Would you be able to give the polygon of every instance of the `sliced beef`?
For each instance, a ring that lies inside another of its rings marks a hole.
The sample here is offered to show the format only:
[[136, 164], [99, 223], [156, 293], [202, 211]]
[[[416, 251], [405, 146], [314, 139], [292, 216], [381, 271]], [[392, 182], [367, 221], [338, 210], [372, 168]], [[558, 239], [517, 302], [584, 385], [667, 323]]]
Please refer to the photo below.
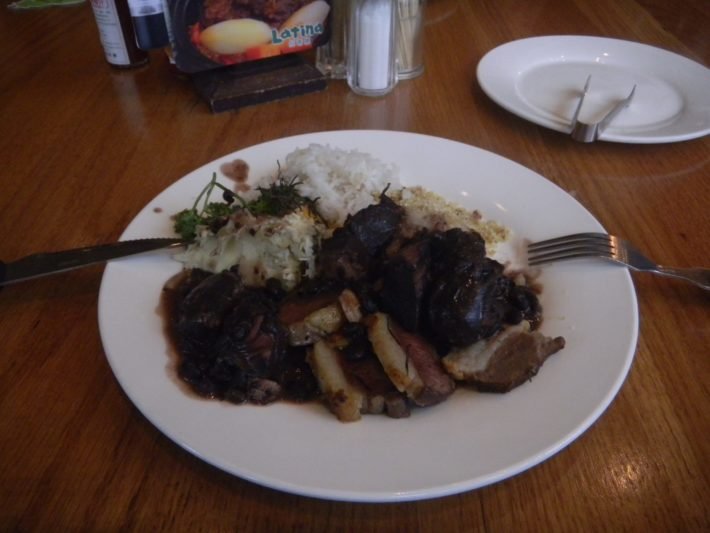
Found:
[[389, 378], [398, 390], [405, 393], [416, 405], [425, 406], [441, 402], [453, 392], [454, 384], [450, 377], [446, 374], [433, 348], [422, 337], [399, 328], [385, 313], [376, 313], [366, 319], [369, 339], [376, 355]]
[[341, 363], [350, 381], [356, 383], [365, 391], [367, 399], [367, 412], [371, 414], [384, 413], [393, 418], [400, 418], [410, 416], [409, 406], [405, 396], [397, 390], [385, 372], [379, 360], [376, 356], [367, 335], [367, 330], [362, 324], [352, 323], [345, 326], [337, 336], [331, 339], [331, 343], [335, 344], [341, 356]]
[[443, 358], [443, 363], [448, 372], [457, 380], [469, 383], [481, 391], [498, 392], [507, 392], [532, 378], [539, 370], [548, 357], [564, 348], [566, 340], [562, 337], [547, 337], [538, 331], [531, 331], [528, 321], [523, 321], [519, 325], [509, 328], [496, 337], [476, 343], [471, 346], [452, 352]]
[[440, 403], [453, 393], [456, 385], [444, 369], [432, 346], [422, 336], [403, 330], [395, 321], [389, 321], [389, 329], [394, 339], [402, 348], [409, 359], [408, 364], [413, 365], [421, 380], [423, 385], [421, 389], [413, 399], [417, 405], [424, 406]]

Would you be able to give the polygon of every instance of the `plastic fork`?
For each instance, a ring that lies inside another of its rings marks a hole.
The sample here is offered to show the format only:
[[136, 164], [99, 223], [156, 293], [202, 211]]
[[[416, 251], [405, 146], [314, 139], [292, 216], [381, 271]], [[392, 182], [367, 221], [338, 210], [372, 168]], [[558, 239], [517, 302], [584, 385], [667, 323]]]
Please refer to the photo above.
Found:
[[579, 233], [528, 244], [528, 264], [532, 266], [566, 260], [586, 258], [599, 258], [627, 266], [632, 270], [648, 272], [684, 280], [694, 284], [706, 290], [710, 290], [710, 269], [702, 268], [676, 268], [661, 266], [656, 264], [646, 257], [629, 243], [615, 236], [601, 233]]
[[634, 85], [628, 96], [624, 99], [616, 103], [608, 113], [598, 122], [589, 124], [581, 122], [578, 119], [584, 100], [588, 92], [591, 80], [591, 74], [587, 78], [582, 94], [576, 108], [572, 121], [570, 133], [572, 138], [577, 141], [588, 143], [596, 141], [611, 122], [621, 111], [629, 105], [635, 93], [636, 85]]

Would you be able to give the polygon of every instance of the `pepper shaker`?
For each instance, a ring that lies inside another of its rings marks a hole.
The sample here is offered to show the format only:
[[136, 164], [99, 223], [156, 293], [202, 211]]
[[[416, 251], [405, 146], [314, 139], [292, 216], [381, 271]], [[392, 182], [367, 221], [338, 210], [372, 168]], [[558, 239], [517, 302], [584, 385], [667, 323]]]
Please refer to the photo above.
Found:
[[396, 48], [395, 42], [396, 28], [396, 8], [397, 0], [352, 0], [351, 5], [349, 30], [348, 61], [348, 84], [355, 93], [367, 96], [381, 96], [391, 91], [397, 83]]

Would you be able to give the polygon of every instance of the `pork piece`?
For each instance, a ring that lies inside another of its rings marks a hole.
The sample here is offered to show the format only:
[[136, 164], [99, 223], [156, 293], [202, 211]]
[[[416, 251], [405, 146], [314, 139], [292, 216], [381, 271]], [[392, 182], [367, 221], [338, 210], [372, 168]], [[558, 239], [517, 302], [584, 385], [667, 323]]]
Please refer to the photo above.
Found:
[[345, 318], [340, 306], [337, 301], [329, 305], [321, 308], [308, 315], [301, 321], [290, 325], [288, 329], [289, 333], [289, 341], [291, 345], [305, 345], [312, 344], [318, 339], [326, 337], [327, 335], [336, 331], [343, 325]]
[[430, 326], [435, 335], [442, 343], [460, 347], [467, 346], [479, 340], [491, 337], [508, 325], [514, 325], [525, 319], [536, 328], [541, 321], [542, 310], [536, 295], [530, 288], [518, 285], [503, 272], [503, 265], [489, 258], [483, 260], [455, 270], [447, 277], [438, 278], [433, 284], [429, 299], [428, 317]]
[[340, 361], [350, 382], [356, 384], [364, 391], [366, 398], [366, 405], [363, 411], [369, 414], [378, 414], [383, 413], [392, 418], [401, 418], [410, 416], [409, 404], [405, 395], [398, 391], [389, 378], [375, 354], [367, 334], [367, 330], [361, 323], [348, 323], [336, 334], [328, 338], [329, 344], [337, 349], [340, 355]]
[[530, 330], [536, 330], [540, 325], [542, 321], [542, 308], [535, 290], [528, 286], [515, 284], [511, 290], [509, 297], [510, 306], [506, 318], [506, 323], [514, 325], [518, 324], [524, 320], [530, 324]]
[[338, 302], [338, 294], [334, 292], [326, 292], [321, 294], [297, 295], [288, 298], [281, 303], [278, 315], [279, 320], [283, 326], [287, 328], [288, 332], [289, 343], [294, 346], [310, 345], [329, 334], [338, 330], [344, 322], [345, 318]]
[[479, 263], [486, 257], [485, 241], [480, 234], [474, 231], [468, 231], [458, 228], [453, 228], [442, 233], [434, 233], [431, 243], [432, 267], [432, 276], [436, 278], [447, 277], [460, 270], [468, 268], [472, 264]]
[[361, 321], [363, 317], [363, 309], [360, 301], [357, 295], [351, 289], [344, 289], [337, 298], [345, 318], [348, 322], [357, 323]]
[[395, 233], [403, 217], [403, 209], [396, 204], [383, 193], [380, 198], [380, 202], [369, 206], [348, 217], [342, 227], [337, 229], [330, 238], [323, 241], [321, 250], [318, 257], [317, 268], [320, 275], [329, 279], [339, 279], [351, 281], [360, 280], [368, 274], [370, 266], [374, 258], [378, 255]]
[[431, 267], [432, 282], [427, 302], [428, 325], [438, 344], [447, 350], [451, 347], [463, 347], [496, 334], [506, 326], [518, 324], [523, 320], [529, 321], [535, 329], [541, 321], [542, 311], [536, 294], [528, 287], [516, 284], [513, 279], [505, 274], [503, 265], [485, 256], [485, 242], [477, 232], [453, 229], [433, 237], [431, 243], [432, 258]]
[[445, 372], [435, 351], [423, 338], [400, 327], [384, 313], [379, 312], [366, 318], [369, 339], [376, 355], [390, 379], [398, 390], [405, 393], [416, 405], [425, 406], [436, 404], [447, 398], [454, 390], [455, 384]]
[[531, 331], [529, 322], [523, 321], [517, 325], [506, 329], [494, 338], [478, 342], [466, 348], [454, 351], [444, 357], [442, 361], [445, 368], [456, 380], [469, 383], [479, 390], [491, 392], [507, 392], [534, 377], [548, 357], [564, 348], [566, 340], [562, 337], [548, 338], [538, 331]]
[[349, 324], [341, 331], [325, 340], [320, 340], [308, 349], [307, 359], [317, 379], [329, 409], [342, 421], [346, 422], [359, 420], [362, 414], [386, 414], [391, 417], [398, 418], [409, 416], [409, 406], [404, 395], [395, 388], [384, 371], [378, 359], [374, 356], [364, 328], [358, 324]]
[[282, 325], [287, 328], [289, 335], [289, 344], [293, 346], [302, 346], [311, 344], [337, 331], [347, 322], [359, 322], [362, 318], [362, 306], [358, 297], [352, 289], [344, 289], [339, 293], [328, 291], [322, 293], [308, 294], [298, 293], [287, 298], [281, 303], [279, 311], [279, 319]]
[[430, 239], [424, 236], [402, 245], [395, 254], [386, 261], [382, 273], [382, 289], [379, 296], [382, 310], [392, 316], [398, 324], [410, 331], [416, 331], [419, 327], [423, 310], [423, 297], [429, 282], [430, 250]]
[[485, 257], [480, 262], [473, 263], [466, 267], [451, 271], [448, 276], [439, 278], [434, 282], [429, 300], [429, 321], [433, 331], [439, 338], [455, 346], [466, 346], [481, 339], [492, 336], [504, 326], [504, 321], [509, 312], [509, 295], [514, 282], [503, 275], [503, 266], [495, 261]]
[[308, 348], [307, 360], [319, 384], [327, 405], [341, 422], [351, 422], [360, 420], [362, 411], [366, 403], [366, 396], [363, 390], [349, 381], [339, 359], [338, 351], [331, 347], [323, 340], [319, 340], [313, 346]]

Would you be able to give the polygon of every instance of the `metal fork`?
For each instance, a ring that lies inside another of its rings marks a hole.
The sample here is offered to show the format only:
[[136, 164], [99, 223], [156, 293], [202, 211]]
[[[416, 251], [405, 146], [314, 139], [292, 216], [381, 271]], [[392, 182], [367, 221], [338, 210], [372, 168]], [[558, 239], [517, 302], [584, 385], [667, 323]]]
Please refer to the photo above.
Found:
[[624, 99], [616, 103], [614, 107], [598, 122], [589, 124], [581, 122], [578, 119], [583, 103], [589, 89], [591, 78], [591, 74], [587, 78], [582, 94], [578, 103], [572, 120], [570, 132], [573, 139], [577, 141], [588, 143], [596, 141], [610, 123], [619, 113], [623, 109], [629, 105], [635, 93], [636, 85], [634, 85], [629, 95]]
[[624, 265], [633, 270], [649, 272], [665, 276], [681, 279], [694, 284], [706, 290], [710, 290], [710, 269], [702, 268], [674, 268], [661, 266], [656, 264], [646, 257], [629, 243], [615, 236], [601, 233], [579, 233], [528, 244], [528, 264], [532, 266], [539, 265], [550, 262], [592, 257], [599, 258]]

